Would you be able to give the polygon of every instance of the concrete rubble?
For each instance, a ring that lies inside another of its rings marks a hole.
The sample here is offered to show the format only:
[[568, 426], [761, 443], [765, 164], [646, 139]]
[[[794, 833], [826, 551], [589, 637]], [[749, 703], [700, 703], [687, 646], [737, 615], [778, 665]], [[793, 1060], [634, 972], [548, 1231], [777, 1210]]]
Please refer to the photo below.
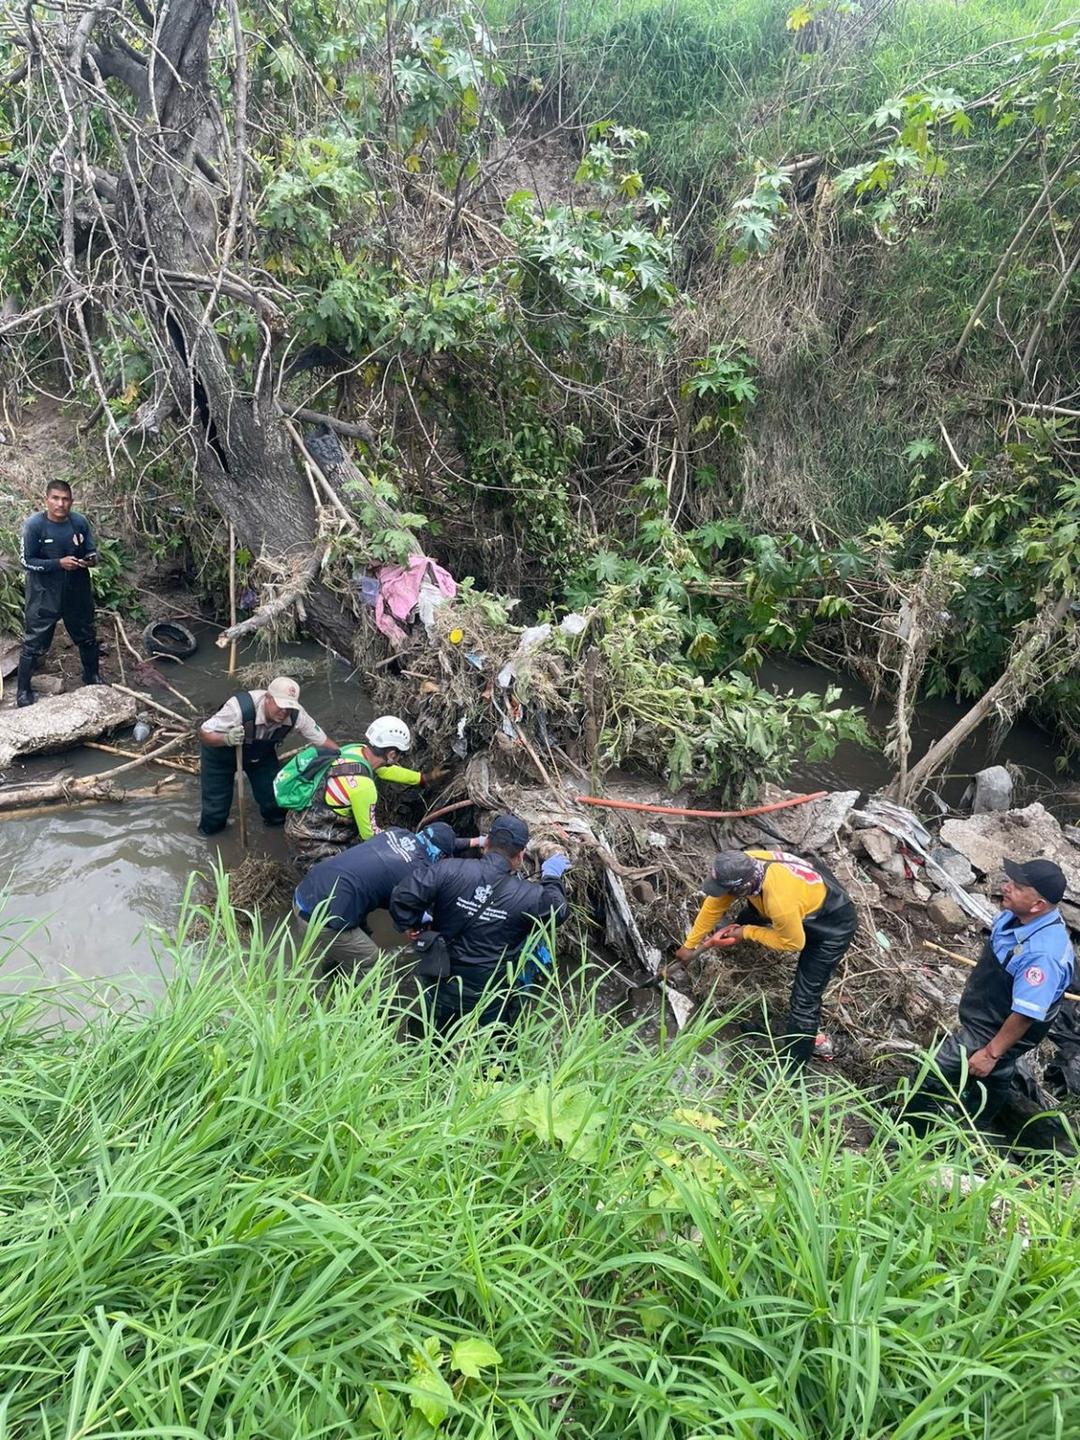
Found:
[[86, 740], [95, 739], [113, 730], [133, 725], [136, 718], [137, 703], [135, 698], [107, 685], [95, 685], [56, 695], [42, 695], [33, 706], [0, 712], [0, 769], [9, 766], [15, 758], [29, 755], [65, 751]]

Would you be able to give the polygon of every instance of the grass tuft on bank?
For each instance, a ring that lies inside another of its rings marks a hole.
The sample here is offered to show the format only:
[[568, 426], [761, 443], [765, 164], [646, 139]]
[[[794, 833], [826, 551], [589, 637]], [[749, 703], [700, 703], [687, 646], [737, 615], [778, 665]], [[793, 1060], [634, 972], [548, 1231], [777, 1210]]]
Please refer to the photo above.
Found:
[[[1074, 1361], [1080, 1345], [1080, 1245], [1065, 1173], [1042, 1172], [1036, 1188], [955, 1134], [948, 1163], [891, 1132], [882, 1108], [832, 1078], [821, 1089], [720, 1072], [710, 1052], [716, 1025], [694, 1026], [657, 1049], [598, 1013], [590, 992], [551, 994], [501, 1062], [471, 1040], [447, 1056], [398, 1042], [392, 1011], [376, 979], [319, 999], [304, 955], [294, 969], [280, 935], [243, 942], [220, 905], [205, 958], [181, 936], [168, 993], [139, 1011], [93, 1010], [79, 1029], [50, 1020], [56, 995], [5, 997], [2, 1012], [0, 1251], [0, 1437], [304, 1437], [790, 1437], [951, 1437], [1074, 1434], [1080, 1416]], [[864, 1152], [850, 1147], [853, 1119], [885, 1130]], [[976, 1166], [988, 1184], [961, 1181]]]

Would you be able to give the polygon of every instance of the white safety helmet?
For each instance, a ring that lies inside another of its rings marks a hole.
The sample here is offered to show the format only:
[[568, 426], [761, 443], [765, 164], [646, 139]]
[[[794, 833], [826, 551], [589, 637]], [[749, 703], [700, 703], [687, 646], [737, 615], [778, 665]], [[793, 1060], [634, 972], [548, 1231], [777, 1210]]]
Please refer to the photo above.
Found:
[[365, 733], [365, 739], [374, 748], [380, 750], [396, 749], [405, 753], [411, 748], [411, 735], [408, 725], [396, 716], [388, 715], [377, 718], [370, 724]]

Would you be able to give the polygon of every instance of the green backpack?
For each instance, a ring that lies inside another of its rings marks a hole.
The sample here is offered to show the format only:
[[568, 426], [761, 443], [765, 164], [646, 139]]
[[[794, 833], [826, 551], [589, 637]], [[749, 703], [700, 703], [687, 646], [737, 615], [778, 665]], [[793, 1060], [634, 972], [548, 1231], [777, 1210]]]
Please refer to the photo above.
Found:
[[346, 746], [339, 752], [310, 744], [302, 749], [282, 766], [274, 780], [275, 800], [280, 807], [287, 810], [304, 810], [309, 806], [324, 784], [332, 768], [337, 775], [372, 774], [371, 767], [359, 754], [360, 746]]

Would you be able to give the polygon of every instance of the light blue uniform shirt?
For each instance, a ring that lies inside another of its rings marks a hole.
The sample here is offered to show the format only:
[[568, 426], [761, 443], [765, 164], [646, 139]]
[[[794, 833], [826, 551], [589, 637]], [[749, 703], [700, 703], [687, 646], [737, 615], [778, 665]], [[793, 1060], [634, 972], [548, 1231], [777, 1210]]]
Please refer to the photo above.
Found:
[[1072, 981], [1074, 953], [1068, 930], [1056, 908], [1025, 925], [1021, 925], [1012, 911], [1002, 911], [991, 929], [990, 942], [996, 957], [1013, 981], [1012, 1010], [1034, 1020], [1044, 1020]]

